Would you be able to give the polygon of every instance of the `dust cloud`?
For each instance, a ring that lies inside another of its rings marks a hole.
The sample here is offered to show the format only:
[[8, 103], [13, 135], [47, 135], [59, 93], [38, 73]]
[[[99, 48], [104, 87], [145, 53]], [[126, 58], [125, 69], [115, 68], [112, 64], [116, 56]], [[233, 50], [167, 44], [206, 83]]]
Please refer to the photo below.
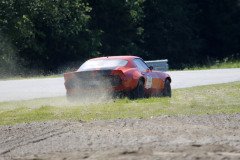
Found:
[[75, 78], [68, 81], [66, 82], [71, 82], [66, 86], [71, 87], [77, 90], [75, 93], [67, 93], [66, 96], [67, 101], [71, 103], [75, 103], [84, 105], [99, 104], [103, 103], [112, 102], [114, 97], [116, 96], [113, 91], [112, 89], [112, 85], [109, 79], [106, 77], [100, 74], [99, 74], [95, 77], [93, 77], [89, 76], [90, 72], [85, 72], [88, 74], [87, 78], [85, 77], [79, 78]]
[[106, 91], [103, 92], [99, 93], [88, 93], [84, 95], [84, 97], [75, 96], [73, 99], [67, 99], [67, 97], [66, 96], [62, 96], [46, 98], [42, 98], [27, 100], [17, 101], [13, 101], [5, 102], [1, 103], [1, 109], [5, 109], [28, 108], [35, 108], [33, 109], [44, 107], [62, 107], [81, 106], [88, 106], [88, 107], [96, 105], [107, 104], [115, 102], [112, 94], [113, 93]]
[[13, 72], [16, 72], [17, 68], [16, 65], [16, 49], [10, 40], [4, 36], [4, 35], [0, 33], [0, 78], [11, 77]]
[[65, 105], [67, 106], [78, 105], [90, 105], [103, 104], [110, 103], [114, 101], [114, 96], [112, 91], [108, 90], [103, 90], [102, 88], [101, 92], [99, 91], [94, 91], [83, 93], [78, 94], [73, 97], [69, 98], [66, 97], [66, 101]]

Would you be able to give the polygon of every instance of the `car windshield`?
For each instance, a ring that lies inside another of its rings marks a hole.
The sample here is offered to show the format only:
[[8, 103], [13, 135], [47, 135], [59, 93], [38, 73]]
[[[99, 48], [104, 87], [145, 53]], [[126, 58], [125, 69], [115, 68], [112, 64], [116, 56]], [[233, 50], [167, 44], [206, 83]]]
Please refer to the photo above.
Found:
[[87, 61], [81, 65], [79, 69], [83, 71], [86, 70], [94, 70], [99, 68], [102, 69], [114, 69], [118, 67], [122, 67], [127, 65], [128, 61], [127, 60], [119, 59], [103, 59], [101, 60], [95, 60]]

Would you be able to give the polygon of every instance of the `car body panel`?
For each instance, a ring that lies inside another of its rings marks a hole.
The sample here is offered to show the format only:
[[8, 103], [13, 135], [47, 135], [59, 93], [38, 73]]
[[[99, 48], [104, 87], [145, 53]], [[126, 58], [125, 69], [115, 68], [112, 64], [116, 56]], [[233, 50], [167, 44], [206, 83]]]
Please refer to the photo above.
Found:
[[[120, 91], [125, 93], [133, 91], [137, 86], [140, 79], [144, 80], [144, 90], [146, 94], [153, 94], [161, 92], [164, 88], [164, 83], [167, 78], [171, 79], [169, 75], [165, 73], [160, 71], [150, 70], [149, 68], [141, 58], [134, 56], [111, 56], [109, 57], [102, 57], [91, 59], [87, 61], [75, 72], [67, 73], [64, 74], [65, 86], [67, 93], [82, 93], [92, 91], [103, 90], [110, 90], [116, 92]], [[117, 62], [121, 60], [125, 60], [128, 61], [126, 65], [118, 67], [113, 64], [110, 68], [108, 65], [102, 64], [106, 66], [102, 68], [97, 66], [91, 67], [87, 66], [86, 68], [82, 67], [84, 65], [90, 64], [97, 62], [108, 62], [113, 60], [113, 62]], [[139, 68], [140, 63], [144, 67]]]

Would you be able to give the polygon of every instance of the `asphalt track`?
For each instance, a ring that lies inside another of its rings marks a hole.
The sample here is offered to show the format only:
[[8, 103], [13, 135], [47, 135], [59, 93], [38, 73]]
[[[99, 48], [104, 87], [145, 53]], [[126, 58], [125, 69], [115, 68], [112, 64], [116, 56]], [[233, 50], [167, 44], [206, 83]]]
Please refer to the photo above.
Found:
[[[63, 76], [59, 78], [54, 78], [32, 79], [14, 80], [4, 81], [0, 81], [0, 102], [10, 101], [17, 100], [26, 100], [38, 98], [51, 97], [61, 96], [65, 95], [64, 81]], [[187, 71], [175, 71], [167, 72], [172, 78], [172, 89], [184, 88], [204, 85], [217, 84], [232, 82], [236, 81], [240, 81], [240, 67], [235, 69], [219, 69], [209, 70]]]

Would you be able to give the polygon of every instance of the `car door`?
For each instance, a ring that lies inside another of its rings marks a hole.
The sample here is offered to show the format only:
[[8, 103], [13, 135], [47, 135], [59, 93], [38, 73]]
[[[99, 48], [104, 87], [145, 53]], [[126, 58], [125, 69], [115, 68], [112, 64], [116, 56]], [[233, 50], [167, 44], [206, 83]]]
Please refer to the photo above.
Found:
[[141, 72], [142, 76], [143, 75], [145, 79], [145, 86], [144, 84], [145, 89], [147, 92], [151, 92], [153, 90], [157, 90], [160, 86], [161, 81], [160, 83], [158, 76], [156, 75], [158, 74], [154, 74], [156, 73], [151, 71], [153, 70], [150, 70], [146, 63], [141, 59], [139, 58], [134, 59], [133, 61]]

